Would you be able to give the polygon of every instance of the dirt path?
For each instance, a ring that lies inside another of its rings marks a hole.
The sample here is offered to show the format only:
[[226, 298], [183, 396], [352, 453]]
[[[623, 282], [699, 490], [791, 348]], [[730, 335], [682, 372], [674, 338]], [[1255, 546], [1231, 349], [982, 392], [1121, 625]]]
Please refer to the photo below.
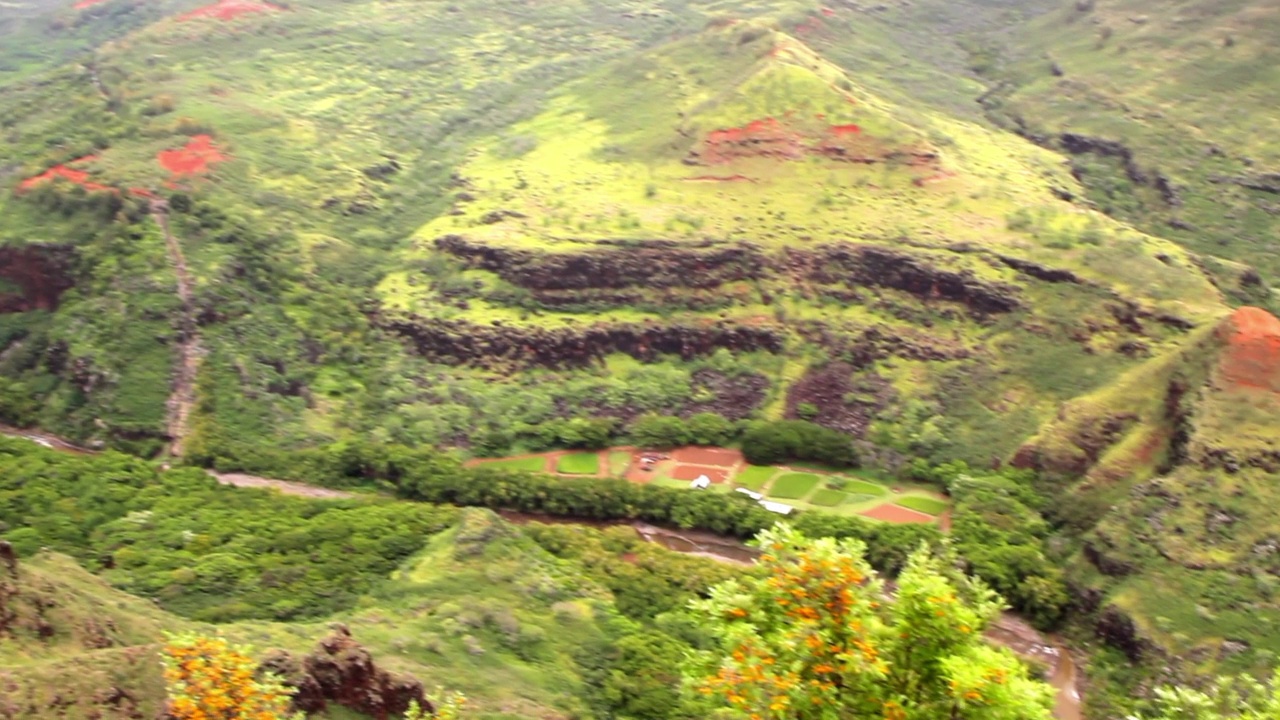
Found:
[[196, 379], [205, 353], [195, 318], [193, 283], [180, 244], [170, 231], [168, 219], [168, 206], [164, 200], [153, 200], [151, 206], [152, 215], [163, 232], [168, 250], [170, 261], [177, 279], [177, 293], [182, 304], [182, 317], [180, 323], [180, 336], [177, 348], [178, 362], [171, 392], [167, 404], [167, 416], [166, 427], [170, 440], [168, 454], [175, 457], [182, 457], [184, 450], [184, 442], [189, 432], [191, 413], [195, 403], [195, 389]]
[[245, 488], [260, 488], [273, 489], [287, 495], [319, 499], [351, 499], [361, 497], [354, 493], [318, 487], [296, 482], [271, 479], [255, 476], [236, 473], [219, 473], [211, 471], [206, 471], [221, 484]]

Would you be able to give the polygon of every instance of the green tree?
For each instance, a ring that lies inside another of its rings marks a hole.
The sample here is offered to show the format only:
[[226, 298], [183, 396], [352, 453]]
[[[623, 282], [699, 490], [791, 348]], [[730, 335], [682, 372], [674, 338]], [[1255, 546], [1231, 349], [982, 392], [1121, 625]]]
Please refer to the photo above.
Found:
[[689, 435], [693, 444], [705, 446], [721, 446], [726, 444], [732, 439], [735, 430], [733, 423], [717, 413], [706, 412], [696, 414], [690, 417], [687, 424]]
[[998, 597], [982, 583], [954, 572], [943, 560], [923, 549], [911, 555], [899, 580], [896, 598], [887, 597], [883, 584], [864, 559], [864, 546], [859, 541], [811, 540], [786, 525], [761, 533], [761, 572], [714, 587], [709, 598], [692, 605], [709, 626], [718, 646], [695, 656], [686, 667], [685, 684], [711, 708], [727, 708], [737, 718], [789, 720], [1033, 720], [1049, 718], [1052, 690], [1045, 684], [1029, 678], [1022, 663], [1008, 651], [987, 645], [981, 638], [982, 631], [1003, 607]]
[[653, 414], [647, 414], [635, 419], [630, 428], [630, 434], [635, 442], [642, 447], [661, 448], [676, 447], [688, 444], [691, 440], [689, 429], [683, 420], [677, 417], [670, 417]]
[[1274, 673], [1269, 687], [1248, 675], [1220, 677], [1205, 691], [1182, 687], [1167, 687], [1156, 690], [1155, 708], [1151, 712], [1136, 716], [1130, 716], [1129, 720], [1275, 720], [1280, 719], [1280, 668]]

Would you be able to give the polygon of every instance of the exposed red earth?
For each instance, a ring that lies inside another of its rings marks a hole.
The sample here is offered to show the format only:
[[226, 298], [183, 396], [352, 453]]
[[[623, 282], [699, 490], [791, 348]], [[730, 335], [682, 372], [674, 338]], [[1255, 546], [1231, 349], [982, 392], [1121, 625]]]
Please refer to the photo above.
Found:
[[93, 182], [89, 180], [90, 175], [88, 171], [75, 169], [70, 166], [94, 162], [98, 156], [90, 155], [69, 161], [65, 164], [56, 165], [42, 173], [22, 181], [18, 187], [21, 191], [30, 190], [41, 183], [61, 178], [81, 186], [90, 191], [101, 191], [114, 190], [108, 186]]
[[210, 135], [203, 134], [194, 136], [183, 148], [162, 151], [157, 154], [157, 161], [177, 178], [202, 174], [207, 172], [210, 165], [228, 159], [218, 150]]
[[[938, 153], [927, 147], [892, 147], [864, 133], [861, 126], [853, 123], [832, 123], [816, 133], [804, 129], [790, 121], [794, 113], [786, 113], [783, 120], [772, 117], [755, 120], [740, 127], [721, 128], [708, 132], [700, 146], [691, 151], [685, 163], [704, 166], [728, 164], [746, 158], [768, 158], [785, 161], [801, 159], [807, 155], [820, 155], [830, 160], [858, 164], [875, 164], [893, 158], [902, 160], [911, 167], [924, 170], [929, 174], [916, 179], [917, 186], [946, 179], [951, 175], [940, 168]], [[699, 175], [685, 180], [726, 182], [754, 180], [742, 175]]]
[[739, 450], [723, 448], [695, 447], [686, 447], [675, 450], [672, 454], [673, 459], [680, 463], [684, 463], [728, 467], [733, 467], [745, 461], [742, 454]]
[[930, 515], [893, 504], [883, 504], [860, 513], [860, 515], [874, 519], [898, 524], [913, 523], [931, 523], [935, 521], [935, 517]]
[[184, 22], [204, 18], [211, 18], [224, 21], [231, 20], [242, 15], [277, 12], [283, 9], [277, 6], [252, 0], [220, 0], [220, 1], [191, 11], [177, 17], [177, 21]]
[[1266, 311], [1255, 307], [1241, 307], [1235, 311], [1229, 320], [1220, 327], [1219, 334], [1226, 344], [1219, 366], [1222, 378], [1234, 388], [1260, 389], [1280, 393], [1280, 319]]
[[677, 464], [671, 468], [669, 475], [673, 480], [692, 481], [704, 475], [713, 483], [720, 484], [728, 481], [730, 469], [726, 468], [710, 466], [683, 464]]
[[[94, 155], [89, 155], [57, 165], [40, 174], [27, 179], [21, 182], [17, 188], [21, 192], [29, 190], [42, 183], [60, 178], [84, 187], [88, 192], [100, 192], [104, 191], [119, 194], [121, 189], [88, 180], [91, 175], [89, 171], [77, 169], [70, 166], [91, 163], [99, 158]], [[157, 197], [154, 193], [144, 188], [136, 187], [130, 187], [125, 190], [135, 196], [153, 199]]]
[[73, 5], [73, 8], [79, 10], [84, 9], [107, 1], [105, 0], [80, 0]]

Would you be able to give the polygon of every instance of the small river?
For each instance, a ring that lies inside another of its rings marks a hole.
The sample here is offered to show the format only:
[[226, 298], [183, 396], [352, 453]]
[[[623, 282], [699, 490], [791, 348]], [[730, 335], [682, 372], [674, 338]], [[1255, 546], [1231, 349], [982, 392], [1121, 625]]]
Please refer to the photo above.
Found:
[[[1047, 680], [1058, 691], [1053, 712], [1056, 720], [1082, 720], [1082, 698], [1079, 688], [1077, 670], [1069, 650], [1056, 638], [1045, 636], [1015, 614], [1006, 612], [986, 631], [989, 640], [1047, 668]], [[696, 530], [673, 530], [635, 521], [597, 521], [504, 511], [500, 515], [514, 523], [578, 524], [599, 527], [630, 526], [645, 540], [678, 552], [746, 566], [755, 562], [757, 552], [736, 539]], [[299, 483], [232, 474], [222, 475], [210, 472], [219, 481], [229, 485], [273, 488], [287, 494], [331, 498], [352, 497], [350, 493], [322, 489]], [[52, 449], [73, 454], [93, 454], [90, 451], [43, 432], [0, 425], [0, 435], [23, 438]]]

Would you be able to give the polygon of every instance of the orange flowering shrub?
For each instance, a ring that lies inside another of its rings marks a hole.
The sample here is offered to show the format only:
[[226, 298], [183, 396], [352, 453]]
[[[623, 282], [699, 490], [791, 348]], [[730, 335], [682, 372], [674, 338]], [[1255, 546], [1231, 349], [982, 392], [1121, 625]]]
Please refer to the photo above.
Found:
[[811, 540], [784, 525], [759, 536], [762, 555], [755, 574], [714, 587], [709, 599], [692, 604], [718, 641], [719, 648], [694, 657], [686, 671], [686, 686], [708, 711], [724, 707], [743, 720], [939, 720], [1036, 720], [1047, 718], [1052, 694], [1048, 686], [1028, 678], [1024, 666], [1008, 652], [985, 646], [979, 633], [1003, 607], [998, 598], [980, 583], [968, 580], [923, 549], [912, 556], [897, 583], [896, 597], [891, 596], [864, 558], [864, 547], [855, 541]]
[[257, 676], [258, 663], [251, 658], [247, 649], [230, 645], [225, 640], [193, 635], [170, 636], [163, 650], [164, 675], [169, 699], [169, 715], [177, 720], [285, 720], [302, 717], [289, 715], [290, 694], [281, 684]]

